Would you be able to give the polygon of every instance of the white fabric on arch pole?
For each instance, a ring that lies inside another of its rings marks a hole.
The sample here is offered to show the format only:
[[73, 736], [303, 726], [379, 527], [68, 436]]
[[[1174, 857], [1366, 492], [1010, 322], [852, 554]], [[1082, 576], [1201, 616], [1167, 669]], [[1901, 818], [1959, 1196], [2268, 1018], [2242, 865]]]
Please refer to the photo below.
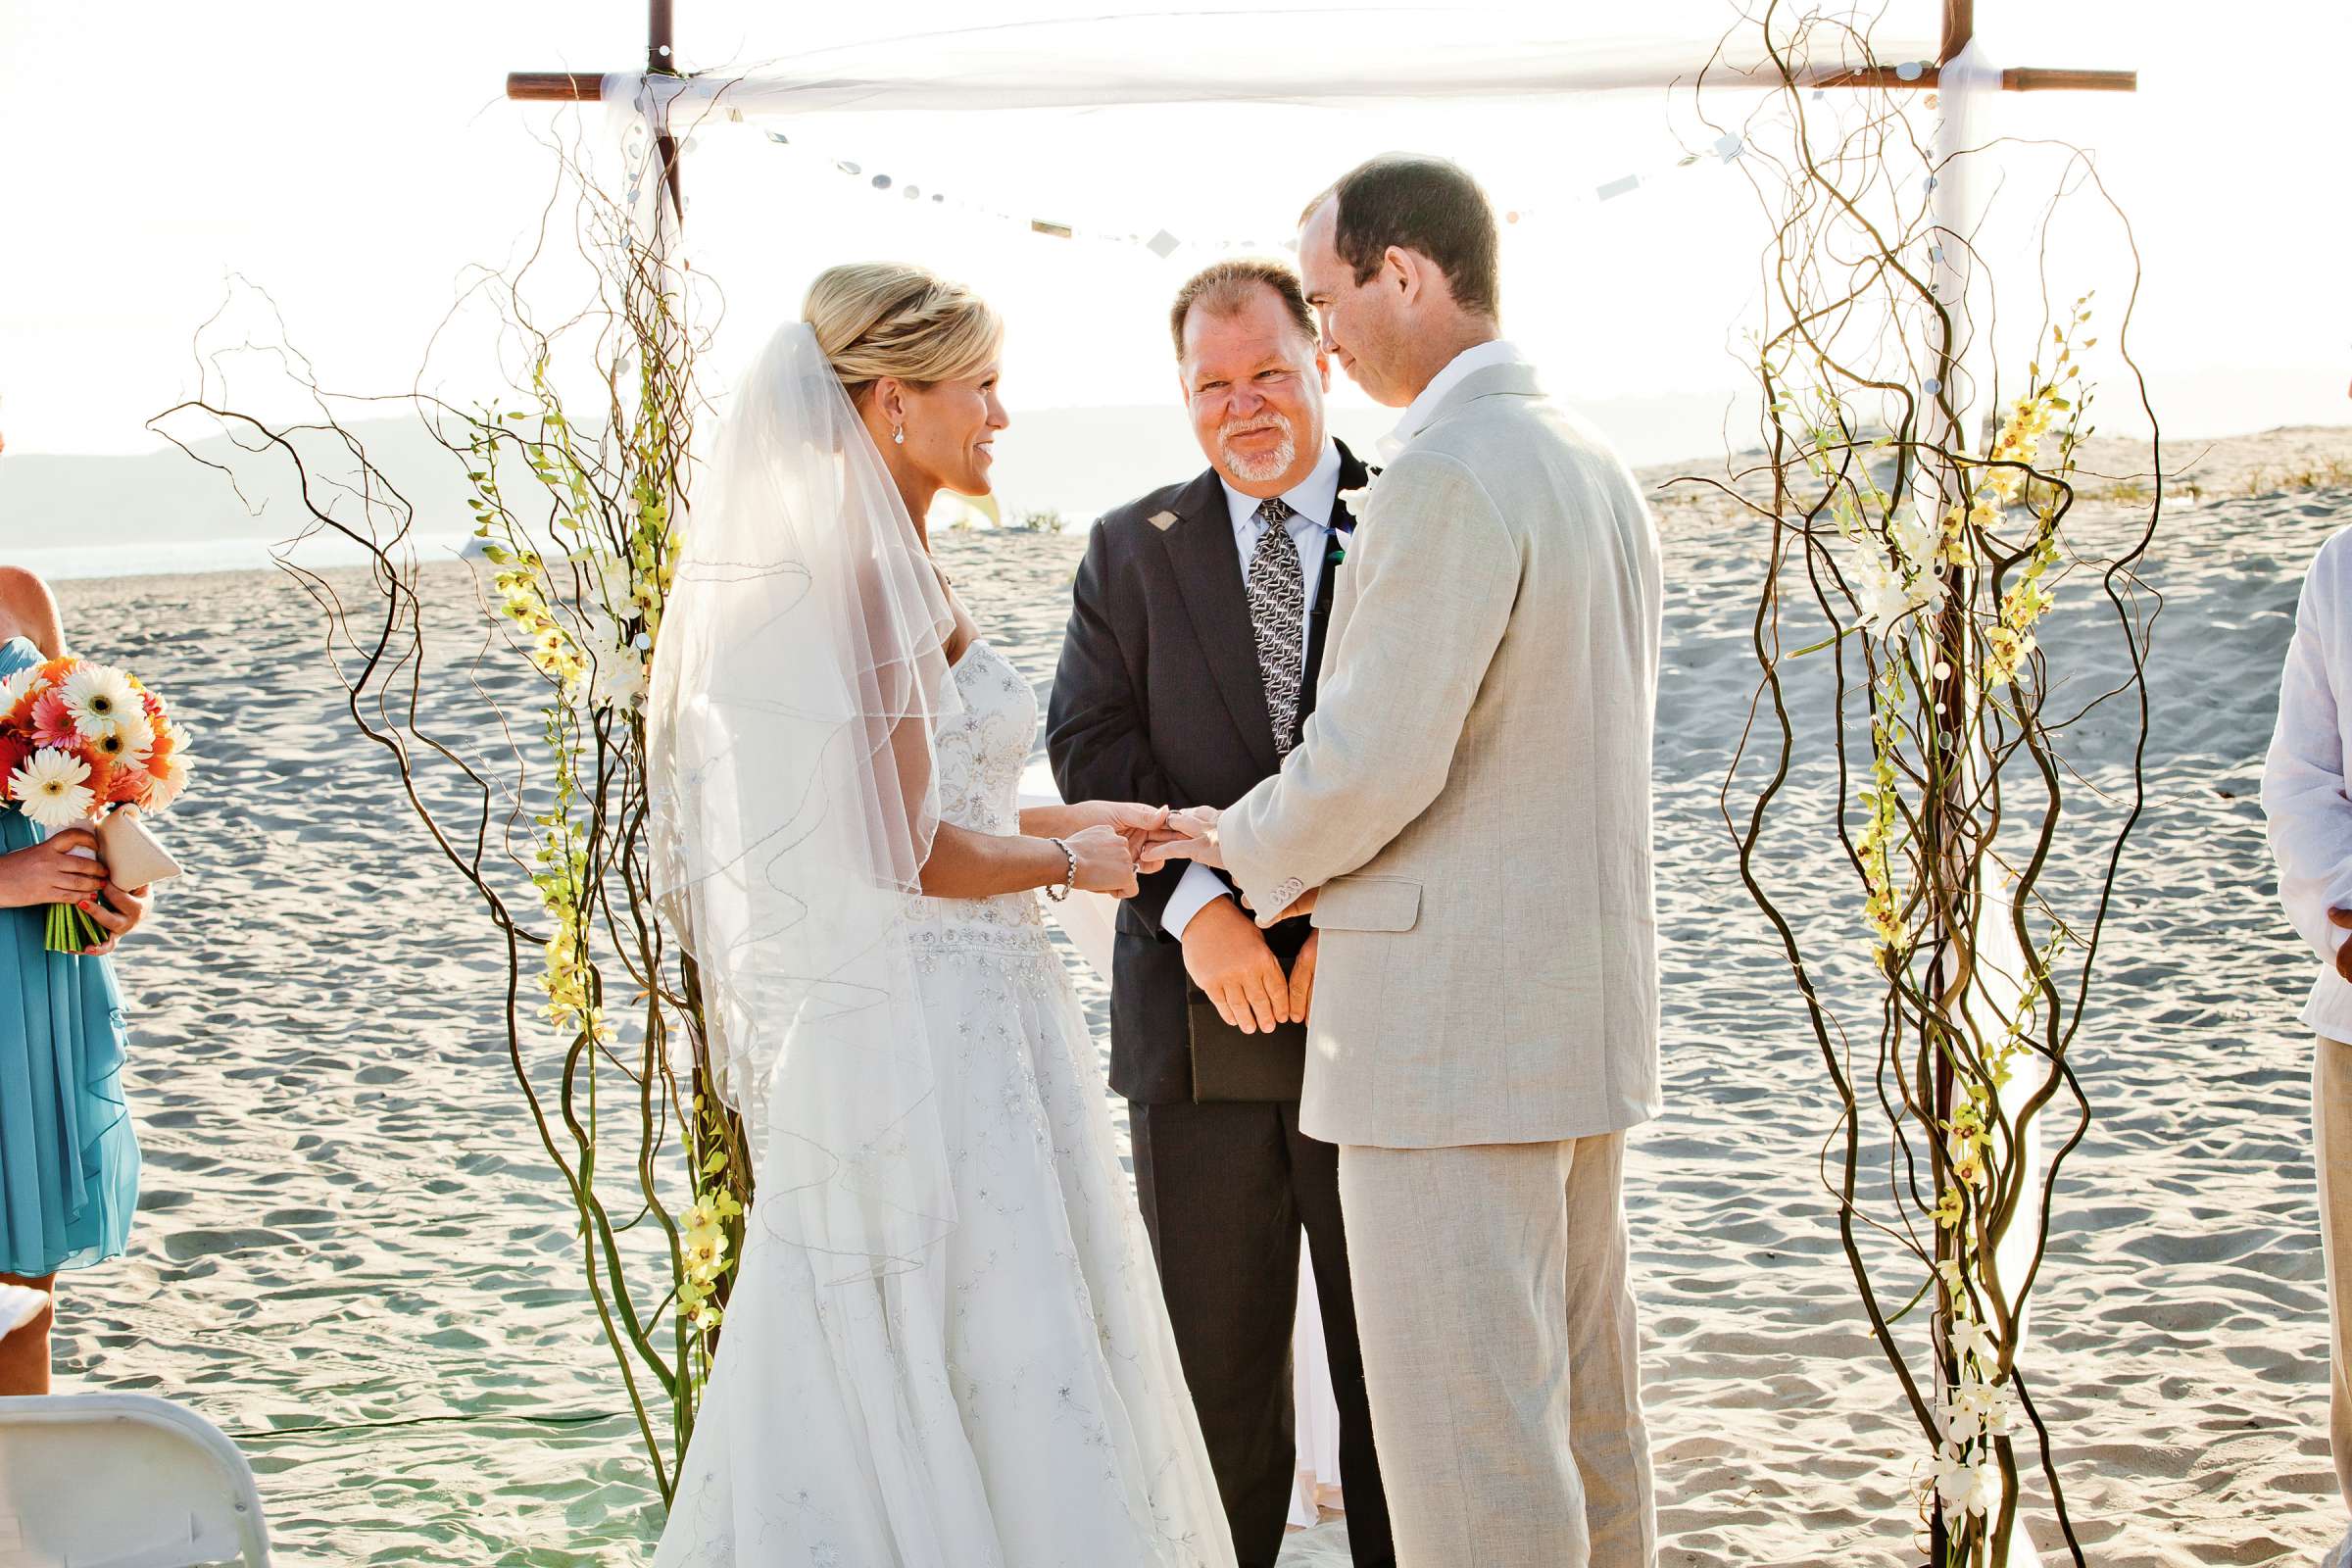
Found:
[[[1967, 339], [1957, 346], [1951, 398], [1958, 429], [1942, 433], [1955, 447], [1982, 448], [1981, 426], [1993, 395], [1991, 313], [1975, 274], [1969, 248], [1981, 233], [1992, 193], [1992, 154], [1984, 150], [1997, 134], [1992, 122], [2001, 92], [2001, 73], [1980, 42], [1973, 42], [1942, 69], [1935, 147], [1936, 183], [1930, 196], [1941, 242], [1934, 275], [1939, 297], [1958, 315]], [[1977, 963], [1965, 1009], [1978, 1034], [1990, 1041], [2002, 1039], [2024, 999], [2025, 960], [2010, 921], [2010, 905], [1990, 876], [1981, 873], [1973, 946]], [[2040, 1225], [2044, 1142], [2038, 1121], [2029, 1130], [2020, 1158], [2025, 1168], [2024, 1195], [1993, 1259], [2004, 1288], [2013, 1292], [2030, 1265]], [[2019, 1069], [1999, 1092], [2000, 1109], [2012, 1121], [2047, 1075]], [[2040, 1568], [2021, 1508], [2009, 1542], [2009, 1568]], [[2017, 1348], [2028, 1334], [2027, 1313], [2020, 1311], [2014, 1324]]]
[[[653, 99], [680, 132], [717, 119], [786, 117], [813, 113], [960, 112], [1181, 104], [1282, 104], [1367, 108], [1444, 100], [1533, 100], [1572, 93], [1642, 90], [1745, 75], [1761, 88], [1773, 80], [1754, 26], [1731, 4], [1663, 7], [1681, 26], [1626, 26], [1624, 6], [1556, 5], [1250, 10], [1216, 7], [1039, 19], [836, 45], [747, 67], [683, 77], [653, 76]], [[1896, 7], [1906, 30], [1876, 23], [1880, 64], [1934, 59], [1931, 8], [1913, 1]], [[605, 102], [635, 105], [648, 78], [632, 72], [604, 78]], [[1864, 63], [1856, 54], [1808, 62], [1815, 69], [1843, 69]]]

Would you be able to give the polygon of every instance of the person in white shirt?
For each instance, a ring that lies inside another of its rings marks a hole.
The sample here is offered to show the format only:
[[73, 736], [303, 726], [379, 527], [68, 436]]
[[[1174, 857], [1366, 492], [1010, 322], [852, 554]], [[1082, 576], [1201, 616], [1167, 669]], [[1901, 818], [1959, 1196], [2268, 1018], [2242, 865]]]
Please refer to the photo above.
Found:
[[[1352, 1562], [1395, 1564], [1355, 1320], [1335, 1147], [1300, 1133], [1298, 1101], [1319, 943], [1303, 917], [1263, 932], [1217, 870], [1169, 866], [1120, 906], [1112, 963], [1110, 1086], [1128, 1101], [1137, 1190], [1179, 1350], [1244, 1568], [1270, 1568], [1280, 1554], [1296, 1464], [1290, 1356], [1304, 1231], [1338, 1412], [1341, 1478]], [[1049, 755], [1065, 799], [1085, 799], [1109, 779], [1151, 804], [1224, 807], [1279, 768], [1314, 709], [1324, 631], [1353, 523], [1346, 494], [1369, 484], [1372, 472], [1325, 430], [1328, 368], [1297, 275], [1281, 261], [1232, 260], [1208, 268], [1179, 290], [1170, 318], [1182, 393], [1208, 468], [1104, 514], [1089, 540], [1049, 710]], [[1194, 988], [1228, 1028], [1195, 1041]]]
[[[2352, 797], [2346, 783], [2352, 772], [2352, 530], [2344, 530], [2323, 545], [2306, 576], [2282, 677], [2276, 728], [2265, 765], [2262, 795], [2281, 901], [2290, 918], [2320, 959], [2320, 970], [2300, 1019], [2316, 1035], [2313, 1097], [2318, 1190], [2331, 1329], [2330, 1443], [2341, 1498], [2352, 1509]], [[2326, 1558], [2327, 1568], [2352, 1568], [2352, 1531], [2347, 1533]]]

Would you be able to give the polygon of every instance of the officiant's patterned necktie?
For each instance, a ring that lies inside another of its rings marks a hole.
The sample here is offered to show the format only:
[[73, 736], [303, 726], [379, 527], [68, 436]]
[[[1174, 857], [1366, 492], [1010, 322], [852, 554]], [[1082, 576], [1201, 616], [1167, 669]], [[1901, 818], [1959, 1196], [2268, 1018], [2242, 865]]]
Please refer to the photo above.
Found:
[[1295, 511], [1280, 498], [1266, 498], [1254, 513], [1263, 525], [1249, 570], [1249, 597], [1264, 692], [1278, 757], [1286, 757], [1294, 747], [1302, 675], [1301, 635], [1305, 614], [1305, 591], [1297, 546], [1287, 526]]

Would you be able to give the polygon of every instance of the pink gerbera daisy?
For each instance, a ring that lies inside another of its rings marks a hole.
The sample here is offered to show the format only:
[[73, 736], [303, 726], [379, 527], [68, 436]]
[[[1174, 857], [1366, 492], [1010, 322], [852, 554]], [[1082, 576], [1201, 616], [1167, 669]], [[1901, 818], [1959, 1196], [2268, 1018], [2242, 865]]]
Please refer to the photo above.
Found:
[[54, 687], [42, 695], [34, 706], [31, 717], [33, 737], [37, 747], [72, 749], [78, 746], [80, 738], [74, 716], [61, 689]]

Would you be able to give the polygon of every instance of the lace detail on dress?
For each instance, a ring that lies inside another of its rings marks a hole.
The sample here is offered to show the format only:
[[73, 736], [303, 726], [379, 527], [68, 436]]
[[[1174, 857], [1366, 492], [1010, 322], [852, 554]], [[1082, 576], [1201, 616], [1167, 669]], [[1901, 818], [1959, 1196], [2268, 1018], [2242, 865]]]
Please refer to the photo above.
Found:
[[[985, 641], [975, 641], [950, 672], [963, 701], [961, 710], [941, 726], [935, 738], [941, 820], [976, 832], [1004, 836], [1019, 834], [1019, 782], [1028, 760], [1039, 718], [1035, 697], [1024, 677]], [[916, 895], [909, 900], [907, 938], [919, 967], [928, 967], [943, 950], [986, 949], [1011, 956], [1053, 956], [1037, 893], [1027, 891], [959, 901]]]

